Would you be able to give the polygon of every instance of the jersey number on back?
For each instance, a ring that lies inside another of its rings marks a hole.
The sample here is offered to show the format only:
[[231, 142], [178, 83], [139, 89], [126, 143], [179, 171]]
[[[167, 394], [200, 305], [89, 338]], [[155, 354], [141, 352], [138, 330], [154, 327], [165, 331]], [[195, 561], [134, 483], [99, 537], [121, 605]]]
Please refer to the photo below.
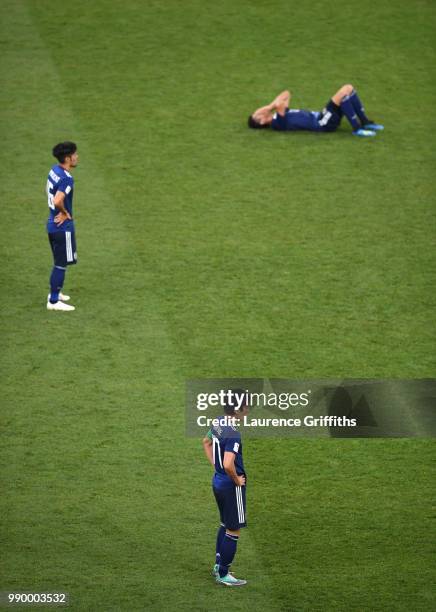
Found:
[[46, 192], [47, 190], [48, 204], [49, 208], [55, 210], [55, 206], [53, 200], [54, 197], [51, 191], [53, 189], [54, 185], [48, 179], [47, 183]]

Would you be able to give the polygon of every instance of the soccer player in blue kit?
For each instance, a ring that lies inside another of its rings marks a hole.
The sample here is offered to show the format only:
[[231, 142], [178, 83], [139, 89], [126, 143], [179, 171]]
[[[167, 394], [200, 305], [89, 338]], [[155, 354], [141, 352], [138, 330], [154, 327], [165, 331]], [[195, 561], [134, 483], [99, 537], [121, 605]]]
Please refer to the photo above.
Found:
[[365, 110], [357, 93], [351, 84], [346, 84], [341, 87], [328, 102], [325, 108], [321, 111], [314, 111], [295, 109], [289, 109], [291, 95], [289, 91], [285, 91], [280, 94], [269, 104], [259, 108], [251, 114], [248, 120], [248, 127], [256, 129], [269, 127], [278, 131], [288, 131], [305, 130], [319, 132], [333, 132], [338, 128], [344, 115], [352, 127], [352, 134], [359, 137], [374, 137], [378, 131], [384, 130], [384, 126], [373, 122], [366, 115]]
[[47, 183], [47, 192], [49, 211], [49, 217], [47, 223], [47, 230], [54, 261], [54, 265], [50, 277], [50, 292], [48, 296], [47, 309], [58, 311], [75, 311], [74, 306], [66, 303], [71, 297], [62, 293], [67, 265], [77, 264], [77, 258], [74, 223], [72, 215], [72, 209], [74, 185], [74, 180], [70, 172], [78, 163], [77, 147], [75, 143], [68, 141], [56, 145], [52, 150], [53, 156], [59, 161], [49, 171]]
[[[220, 515], [220, 526], [217, 534], [215, 563], [212, 573], [215, 577], [216, 582], [228, 586], [241, 586], [246, 584], [246, 580], [236, 578], [228, 571], [235, 556], [241, 528], [246, 526], [246, 475], [243, 462], [241, 436], [237, 428], [238, 420], [248, 414], [248, 407], [241, 402], [246, 394], [241, 390], [230, 391], [234, 401], [229, 401], [225, 407], [225, 414], [217, 419], [217, 423], [209, 431], [203, 442], [204, 451], [215, 471], [212, 482], [213, 491]], [[238, 403], [243, 405], [237, 409]]]

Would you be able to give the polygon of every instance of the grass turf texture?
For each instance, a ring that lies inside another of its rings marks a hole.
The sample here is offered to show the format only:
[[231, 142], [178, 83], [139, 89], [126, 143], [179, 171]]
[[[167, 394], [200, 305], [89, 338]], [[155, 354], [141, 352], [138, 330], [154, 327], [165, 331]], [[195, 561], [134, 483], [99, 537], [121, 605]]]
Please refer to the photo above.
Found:
[[[431, 179], [434, 156], [434, 16], [433, 2], [301, 2], [99, 1], [57, 5], [47, 1], [2, 0], [1, 9], [2, 88], [1, 209], [3, 297], [2, 575], [0, 589], [67, 590], [74, 610], [387, 610], [433, 610], [429, 508], [431, 441], [421, 440], [248, 441], [245, 451], [250, 478], [249, 529], [242, 534], [234, 573], [249, 578], [250, 585], [234, 594], [215, 585], [210, 576], [217, 516], [209, 488], [210, 473], [197, 441], [184, 438], [183, 403], [185, 378], [220, 376], [331, 377], [426, 377], [434, 375], [434, 200]], [[66, 288], [78, 310], [70, 316], [44, 311], [51, 260], [44, 230], [46, 211], [44, 185], [53, 143], [69, 138], [79, 142], [81, 163], [76, 171], [75, 201], [80, 265], [68, 271]], [[295, 104], [319, 109], [343, 82], [353, 82], [372, 116], [387, 128], [370, 143], [353, 138], [346, 124], [334, 135], [257, 133], [245, 129], [248, 113], [286, 87], [292, 88]]]

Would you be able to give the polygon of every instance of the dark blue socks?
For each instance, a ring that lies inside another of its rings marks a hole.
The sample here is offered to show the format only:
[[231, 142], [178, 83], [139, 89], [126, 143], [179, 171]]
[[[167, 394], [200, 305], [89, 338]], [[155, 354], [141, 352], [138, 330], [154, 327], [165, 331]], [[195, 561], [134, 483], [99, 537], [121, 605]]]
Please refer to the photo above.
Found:
[[361, 125], [358, 119], [358, 116], [354, 107], [351, 100], [352, 95], [350, 96], [346, 96], [342, 99], [340, 107], [344, 114], [346, 116], [352, 127], [353, 131], [360, 129]]
[[222, 542], [224, 537], [226, 533], [226, 531], [225, 527], [221, 525], [217, 532], [216, 549], [216, 563], [219, 564], [220, 562], [220, 551]]
[[237, 536], [226, 533], [222, 541], [220, 551], [219, 573], [220, 577], [224, 577], [227, 573], [236, 553], [237, 545], [239, 537]]
[[349, 96], [349, 100], [353, 106], [354, 109], [362, 125], [363, 126], [367, 124], [372, 123], [371, 122], [366, 115], [364, 108], [358, 95], [356, 91], [352, 91], [354, 92]]
[[50, 303], [56, 303], [59, 299], [59, 293], [63, 286], [65, 275], [65, 270], [66, 269], [54, 266], [50, 278]]
[[367, 117], [363, 106], [359, 97], [358, 96], [356, 91], [354, 91], [348, 96], [344, 97], [340, 105], [340, 107], [350, 123], [354, 131], [365, 125], [370, 123], [370, 121]]

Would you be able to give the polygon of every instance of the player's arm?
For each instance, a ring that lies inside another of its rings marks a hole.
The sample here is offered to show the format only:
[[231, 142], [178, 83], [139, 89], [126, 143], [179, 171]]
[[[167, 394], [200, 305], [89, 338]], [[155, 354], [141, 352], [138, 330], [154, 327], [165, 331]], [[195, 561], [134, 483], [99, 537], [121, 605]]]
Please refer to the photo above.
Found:
[[235, 463], [235, 453], [231, 451], [225, 451], [224, 456], [224, 460], [223, 465], [224, 469], [227, 474], [233, 481], [236, 486], [245, 486], [245, 476], [241, 476], [237, 475], [234, 463]]
[[203, 440], [203, 448], [206, 456], [208, 460], [214, 468], [213, 454], [213, 452], [212, 445], [213, 445], [212, 438], [212, 434], [210, 430], [209, 431], [206, 436]]
[[286, 110], [289, 106], [289, 103], [291, 98], [291, 94], [287, 89], [278, 95], [272, 102], [270, 105], [271, 110], [277, 111], [280, 115], [284, 115]]
[[63, 223], [68, 219], [71, 219], [71, 216], [66, 209], [64, 204], [65, 200], [66, 193], [60, 190], [58, 190], [53, 198], [53, 203], [58, 212], [54, 218], [54, 222], [59, 226]]

